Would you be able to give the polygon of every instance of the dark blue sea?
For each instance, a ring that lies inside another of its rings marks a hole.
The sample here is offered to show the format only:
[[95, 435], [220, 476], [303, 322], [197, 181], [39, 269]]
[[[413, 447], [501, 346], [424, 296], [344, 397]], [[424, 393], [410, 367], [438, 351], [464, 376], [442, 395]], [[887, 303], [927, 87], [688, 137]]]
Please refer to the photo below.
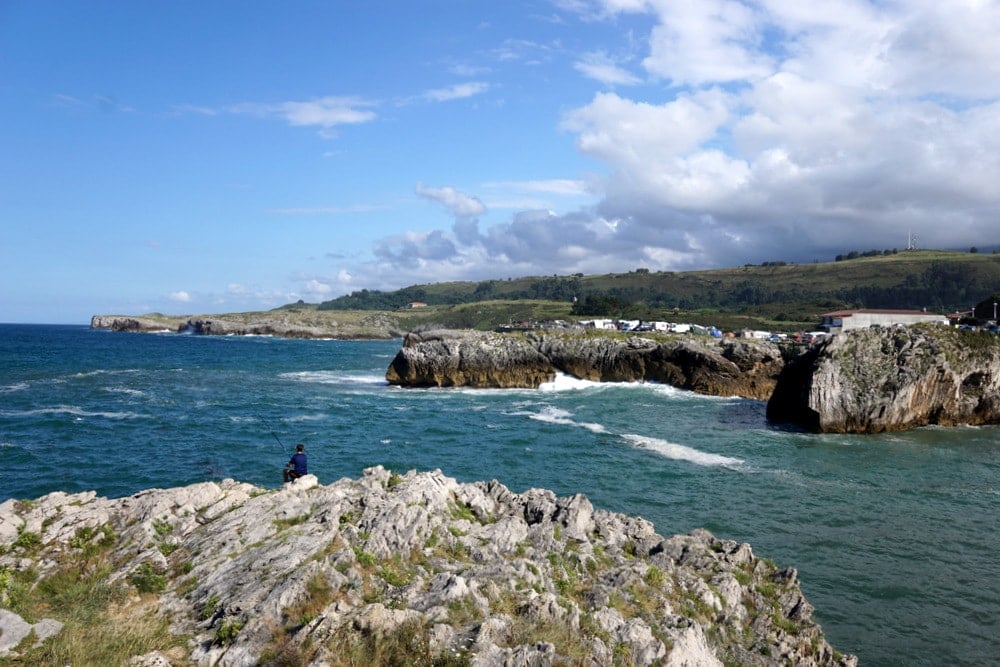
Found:
[[268, 487], [280, 485], [280, 471], [297, 442], [305, 444], [311, 469], [325, 484], [378, 464], [397, 471], [439, 469], [462, 481], [497, 479], [515, 491], [544, 486], [561, 495], [583, 492], [599, 507], [646, 517], [666, 536], [704, 526], [720, 537], [750, 542], [756, 554], [799, 569], [803, 588], [833, 646], [859, 656], [862, 665], [996, 665], [1000, 654], [1000, 428], [922, 429], [902, 434], [875, 436], [809, 435], [770, 427], [763, 402], [698, 396], [655, 384], [598, 384], [562, 379], [539, 390], [398, 389], [387, 385], [383, 374], [402, 341], [365, 342], [115, 333], [78, 326], [0, 325], [0, 498], [35, 498], [48, 492], [94, 490], [109, 497], [229, 477]]

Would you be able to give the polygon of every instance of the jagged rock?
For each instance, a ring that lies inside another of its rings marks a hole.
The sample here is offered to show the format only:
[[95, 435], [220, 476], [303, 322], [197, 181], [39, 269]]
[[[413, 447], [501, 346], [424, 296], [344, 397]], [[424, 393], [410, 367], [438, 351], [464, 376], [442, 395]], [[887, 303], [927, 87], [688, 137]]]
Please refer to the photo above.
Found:
[[907, 329], [855, 330], [835, 336], [788, 363], [767, 406], [767, 416], [771, 421], [795, 423], [811, 431], [870, 433], [900, 430], [932, 424], [947, 426], [962, 424], [1000, 424], [1000, 336], [981, 332], [967, 332], [940, 326], [915, 326]]
[[[345, 649], [383, 641], [407, 651], [427, 651], [426, 661], [446, 653], [477, 665], [552, 665], [586, 659], [590, 665], [611, 667], [625, 659], [636, 665], [776, 664], [833, 665], [855, 665], [854, 657], [837, 654], [826, 642], [799, 587], [797, 573], [756, 558], [748, 545], [720, 540], [703, 530], [664, 539], [648, 521], [595, 508], [584, 495], [561, 497], [540, 488], [516, 494], [497, 481], [460, 483], [438, 471], [397, 475], [378, 467], [325, 486], [309, 475], [270, 492], [231, 480], [171, 489], [151, 489], [126, 498], [106, 499], [91, 493], [52, 493], [35, 501], [0, 504], [0, 518], [19, 532], [0, 538], [0, 569], [47, 577], [58, 574], [61, 564], [99, 557], [108, 585], [131, 589], [137, 573], [155, 571], [164, 581], [160, 593], [131, 596], [135, 618], [145, 617], [151, 604], [170, 617], [172, 631], [191, 638], [185, 663], [227, 666], [255, 665], [285, 656], [299, 664], [333, 664]], [[135, 658], [135, 665], [162, 665], [166, 654], [147, 652]], [[38, 530], [38, 541], [19, 539], [25, 530]]]
[[654, 381], [710, 395], [740, 396], [762, 400], [769, 396], [784, 362], [781, 350], [773, 344], [707, 340], [696, 343], [690, 340], [659, 341], [637, 336], [627, 337], [538, 332], [505, 334], [468, 331], [439, 330], [408, 334], [385, 375], [390, 384], [408, 386], [471, 386], [483, 388], [520, 387], [533, 388], [554, 378], [557, 372], [592, 381], [613, 382]]

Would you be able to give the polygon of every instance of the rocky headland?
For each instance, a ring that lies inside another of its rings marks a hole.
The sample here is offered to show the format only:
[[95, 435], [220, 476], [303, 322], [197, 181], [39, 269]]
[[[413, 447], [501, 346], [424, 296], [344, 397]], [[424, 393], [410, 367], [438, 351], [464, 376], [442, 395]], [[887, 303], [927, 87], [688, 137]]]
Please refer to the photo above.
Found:
[[408, 333], [387, 371], [386, 378], [390, 384], [415, 387], [535, 388], [563, 373], [582, 379], [605, 382], [659, 382], [708, 395], [737, 396], [765, 400], [770, 396], [785, 362], [782, 350], [776, 345], [766, 342], [689, 337], [660, 340], [634, 335], [629, 336], [539, 331], [504, 333], [457, 330], [434, 330]]
[[929, 425], [946, 426], [1000, 424], [1000, 336], [986, 332], [964, 331], [942, 326], [915, 326], [904, 329], [866, 329], [840, 334], [810, 348], [787, 364], [768, 403], [767, 416], [771, 421], [795, 423], [811, 431], [842, 433], [874, 433], [900, 430]]
[[305, 315], [294, 311], [267, 311], [269, 312], [194, 316], [170, 316], [155, 314], [140, 316], [108, 315], [93, 315], [90, 328], [129, 332], [153, 333], [162, 332], [187, 333], [203, 335], [250, 335], [313, 339], [385, 339], [402, 337], [404, 333], [396, 319], [382, 312], [369, 312], [360, 317], [333, 311], [323, 313], [311, 312]]
[[[496, 481], [462, 484], [438, 471], [398, 475], [379, 467], [323, 487], [310, 475], [272, 491], [229, 480], [145, 491], [120, 499], [56, 492], [33, 501], [9, 500], [0, 505], [0, 650], [26, 664], [62, 664], [199, 665], [285, 665], [408, 664], [539, 666], [559, 664], [606, 665], [855, 665], [856, 659], [833, 650], [812, 618], [813, 608], [800, 592], [796, 571], [757, 557], [748, 544], [718, 539], [704, 530], [663, 538], [646, 520], [594, 508], [582, 494], [563, 498], [540, 488], [517, 494]], [[92, 653], [120, 645], [119, 654]], [[94, 598], [106, 601], [95, 611]]]

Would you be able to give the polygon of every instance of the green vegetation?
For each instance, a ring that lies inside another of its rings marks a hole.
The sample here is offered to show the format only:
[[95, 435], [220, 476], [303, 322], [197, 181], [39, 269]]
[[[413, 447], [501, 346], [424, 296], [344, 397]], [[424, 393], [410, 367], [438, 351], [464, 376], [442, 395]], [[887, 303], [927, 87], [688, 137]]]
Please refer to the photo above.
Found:
[[881, 308], [926, 309], [941, 312], [964, 310], [988, 297], [1000, 281], [1000, 255], [928, 250], [902, 251], [884, 250], [846, 253], [833, 262], [794, 264], [777, 261], [734, 268], [684, 272], [652, 272], [644, 268], [622, 274], [533, 277], [475, 282], [452, 282], [412, 286], [393, 292], [363, 290], [318, 305], [316, 310], [397, 310], [416, 300], [427, 304], [426, 308], [399, 311], [401, 323], [410, 327], [433, 323], [456, 327], [489, 328], [502, 324], [543, 319], [563, 319], [571, 317], [619, 317], [712, 323], [728, 329], [759, 323], [792, 327], [815, 324], [822, 313], [843, 308]]
[[130, 583], [141, 593], [158, 593], [166, 590], [167, 584], [167, 579], [165, 575], [157, 571], [154, 565], [149, 562], [145, 562], [132, 571], [129, 577]]
[[172, 648], [185, 646], [187, 638], [170, 634], [169, 619], [150, 609], [138, 609], [126, 605], [129, 595], [126, 587], [106, 582], [111, 567], [105, 562], [91, 563], [74, 561], [65, 564], [45, 578], [36, 582], [34, 572], [0, 572], [4, 606], [32, 622], [45, 618], [54, 618], [64, 623], [63, 630], [36, 648], [22, 647], [18, 656], [0, 657], [0, 666], [55, 665], [106, 665], [125, 664], [131, 656], [143, 654], [153, 650], [168, 651]]

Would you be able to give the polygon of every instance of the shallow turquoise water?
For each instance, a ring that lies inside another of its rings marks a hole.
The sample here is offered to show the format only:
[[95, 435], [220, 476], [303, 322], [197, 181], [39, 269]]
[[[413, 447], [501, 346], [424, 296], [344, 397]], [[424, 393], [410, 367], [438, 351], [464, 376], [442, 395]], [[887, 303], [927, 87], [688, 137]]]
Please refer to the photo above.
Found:
[[598, 507], [645, 516], [664, 535], [705, 527], [720, 536], [750, 542], [757, 554], [799, 569], [803, 588], [833, 646], [859, 655], [862, 665], [996, 664], [995, 637], [1000, 635], [1000, 534], [996, 510], [1000, 494], [1000, 428], [923, 429], [900, 435], [870, 437], [811, 435], [769, 427], [762, 402], [700, 397], [655, 384], [601, 385], [563, 379], [538, 391], [404, 390], [387, 386], [383, 375], [400, 341], [361, 342], [114, 333], [79, 327], [0, 325], [0, 497], [34, 498], [53, 490], [95, 490], [109, 496], [226, 477], [274, 487], [295, 443], [306, 444], [311, 470], [326, 483], [379, 463], [398, 471], [438, 469], [461, 480], [497, 479], [516, 491], [543, 486], [560, 494], [585, 493]]

